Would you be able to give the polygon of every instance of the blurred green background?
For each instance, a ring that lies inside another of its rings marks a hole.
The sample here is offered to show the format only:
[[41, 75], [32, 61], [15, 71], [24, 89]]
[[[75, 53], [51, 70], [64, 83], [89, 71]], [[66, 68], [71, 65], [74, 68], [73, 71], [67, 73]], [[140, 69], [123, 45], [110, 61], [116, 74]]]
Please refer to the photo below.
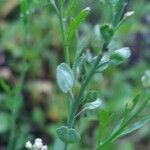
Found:
[[[64, 123], [65, 125], [68, 112], [68, 104], [65, 96], [59, 89], [56, 83], [55, 76], [55, 72], [57, 65], [64, 61], [63, 52], [63, 44], [61, 36], [58, 16], [48, 0], [30, 0], [29, 14], [30, 18], [28, 38], [28, 49], [24, 50], [24, 39], [27, 33], [24, 30], [24, 26], [21, 17], [19, 0], [0, 0], [0, 77], [1, 81], [0, 88], [0, 150], [5, 150], [9, 142], [11, 127], [12, 129], [11, 121], [12, 117], [10, 111], [14, 104], [8, 101], [8, 91], [14, 91], [15, 86], [19, 79], [24, 68], [22, 61], [25, 57], [30, 65], [29, 69], [26, 74], [21, 93], [18, 98], [10, 97], [18, 103], [15, 105], [21, 105], [16, 121], [16, 125], [17, 129], [14, 137], [16, 146], [15, 150], [19, 149], [23, 150], [25, 142], [30, 139], [32, 140], [37, 137], [43, 138], [44, 143], [48, 143], [49, 149], [54, 149], [53, 147], [54, 143], [61, 144], [59, 140], [56, 137], [55, 129]], [[118, 117], [126, 103], [142, 90], [141, 77], [146, 70], [150, 69], [150, 0], [128, 0], [129, 2], [125, 10], [135, 11], [135, 14], [126, 22], [120, 28], [111, 43], [111, 45], [114, 49], [123, 46], [129, 46], [132, 50], [132, 55], [128, 62], [118, 67], [110, 67], [102, 75], [98, 75], [92, 84], [92, 87], [98, 91], [99, 95], [107, 104], [112, 112], [114, 112]], [[88, 6], [91, 7], [91, 12], [86, 21], [85, 21], [80, 25], [79, 32], [87, 39], [87, 49], [84, 51], [90, 51], [95, 54], [98, 51], [101, 44], [97, 36], [96, 26], [100, 23], [100, 24], [111, 21], [110, 7], [105, 0], [77, 0], [79, 1], [72, 13], [71, 16], [75, 16], [84, 8]], [[150, 150], [150, 126], [148, 123], [145, 127], [130, 135], [116, 142], [111, 149], [114, 150]], [[94, 115], [86, 115], [79, 119], [80, 125], [80, 130], [82, 133], [82, 142], [72, 147], [73, 150], [92, 150], [97, 142], [98, 120]], [[108, 130], [111, 129], [112, 124], [108, 125]], [[20, 99], [22, 100], [22, 104], [19, 103]], [[72, 58], [74, 53], [72, 49]], [[76, 93], [78, 90], [77, 86]]]

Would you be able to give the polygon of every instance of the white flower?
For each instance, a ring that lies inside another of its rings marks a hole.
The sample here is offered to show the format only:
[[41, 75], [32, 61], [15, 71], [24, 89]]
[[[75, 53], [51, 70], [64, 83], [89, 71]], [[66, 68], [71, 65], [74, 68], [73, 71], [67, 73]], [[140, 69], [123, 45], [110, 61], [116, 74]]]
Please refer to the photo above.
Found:
[[47, 148], [48, 150], [47, 145], [44, 145], [41, 150], [47, 150]]
[[145, 72], [141, 79], [143, 86], [143, 87], [148, 88], [150, 87], [150, 70], [149, 70], [145, 71]]
[[36, 141], [35, 142], [33, 146], [33, 147], [35, 150], [39, 150], [42, 149], [43, 146], [42, 139], [38, 138], [34, 140]]
[[30, 141], [26, 142], [25, 147], [29, 150], [48, 150], [48, 149], [47, 145], [43, 145], [43, 143], [42, 139], [38, 138], [36, 138], [34, 143], [32, 146], [32, 143]]
[[31, 149], [32, 148], [32, 144], [29, 140], [28, 142], [26, 142], [25, 146], [27, 149]]

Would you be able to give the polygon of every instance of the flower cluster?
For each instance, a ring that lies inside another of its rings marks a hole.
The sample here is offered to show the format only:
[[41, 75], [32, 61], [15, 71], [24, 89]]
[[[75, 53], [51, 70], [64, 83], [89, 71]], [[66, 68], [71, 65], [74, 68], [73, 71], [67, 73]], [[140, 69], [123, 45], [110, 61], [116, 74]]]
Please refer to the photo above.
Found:
[[36, 138], [34, 143], [33, 145], [30, 141], [26, 142], [25, 147], [29, 150], [48, 150], [47, 145], [43, 145], [43, 143], [42, 139], [38, 138]]

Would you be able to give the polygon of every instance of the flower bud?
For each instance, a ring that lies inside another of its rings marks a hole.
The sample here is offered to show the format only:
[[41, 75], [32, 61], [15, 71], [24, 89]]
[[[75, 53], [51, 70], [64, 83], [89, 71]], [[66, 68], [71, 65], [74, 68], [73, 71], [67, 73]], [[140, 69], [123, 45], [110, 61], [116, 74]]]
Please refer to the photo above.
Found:
[[125, 19], [133, 15], [134, 13], [134, 11], [128, 11], [130, 12], [126, 12], [124, 16], [124, 20]]
[[133, 108], [134, 104], [134, 102], [133, 101], [129, 101], [126, 105], [126, 107], [129, 111], [130, 110]]
[[123, 48], [116, 50], [113, 52], [112, 53], [110, 57], [111, 59], [111, 63], [116, 65], [119, 64], [120, 64], [130, 57], [131, 53], [129, 48], [127, 47], [123, 47]]

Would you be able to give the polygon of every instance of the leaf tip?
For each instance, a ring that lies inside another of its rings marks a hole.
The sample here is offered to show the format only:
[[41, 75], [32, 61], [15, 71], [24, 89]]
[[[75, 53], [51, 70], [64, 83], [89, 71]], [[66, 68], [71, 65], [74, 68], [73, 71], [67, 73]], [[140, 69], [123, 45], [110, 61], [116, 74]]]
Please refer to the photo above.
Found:
[[92, 10], [90, 9], [92, 8], [88, 7], [84, 9], [86, 10], [84, 11], [90, 12]]

